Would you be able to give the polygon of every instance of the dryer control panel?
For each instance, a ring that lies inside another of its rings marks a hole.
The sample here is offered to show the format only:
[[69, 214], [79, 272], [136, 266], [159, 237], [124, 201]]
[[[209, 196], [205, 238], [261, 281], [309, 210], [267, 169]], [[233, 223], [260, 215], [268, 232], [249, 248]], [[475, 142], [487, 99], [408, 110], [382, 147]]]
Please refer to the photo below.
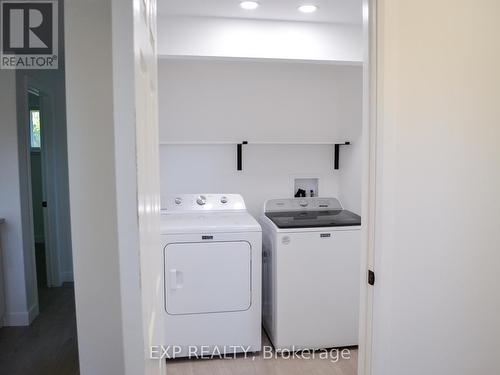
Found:
[[162, 197], [162, 210], [169, 212], [184, 212], [189, 211], [193, 212], [206, 211], [244, 211], [246, 208], [244, 201], [241, 195], [237, 194], [201, 194], [176, 194]]

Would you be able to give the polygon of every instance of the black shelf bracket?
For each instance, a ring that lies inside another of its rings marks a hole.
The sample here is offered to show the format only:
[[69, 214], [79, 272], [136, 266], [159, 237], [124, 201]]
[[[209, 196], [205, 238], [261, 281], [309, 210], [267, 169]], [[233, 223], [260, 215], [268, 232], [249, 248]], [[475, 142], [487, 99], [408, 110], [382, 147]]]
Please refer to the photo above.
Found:
[[340, 146], [349, 145], [350, 145], [350, 142], [346, 142], [342, 143], [334, 144], [334, 169], [337, 170], [339, 169], [340, 161]]
[[242, 170], [242, 153], [243, 145], [247, 145], [249, 143], [246, 141], [242, 141], [242, 142], [237, 144], [237, 170], [240, 171]]

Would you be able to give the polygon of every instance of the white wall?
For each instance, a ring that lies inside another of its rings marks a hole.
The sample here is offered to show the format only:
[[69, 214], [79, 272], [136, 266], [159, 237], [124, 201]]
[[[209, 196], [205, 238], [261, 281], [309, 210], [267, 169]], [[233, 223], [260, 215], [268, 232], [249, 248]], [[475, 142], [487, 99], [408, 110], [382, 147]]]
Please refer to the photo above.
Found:
[[6, 220], [2, 227], [3, 267], [2, 274], [5, 284], [6, 311], [5, 318], [5, 325], [25, 325], [29, 323], [28, 307], [24, 261], [20, 190], [19, 162], [16, 105], [16, 83], [14, 71], [0, 70], [0, 161], [0, 216]]
[[[29, 176], [28, 172], [30, 167], [29, 158], [30, 151], [27, 142], [28, 129], [27, 124], [27, 112], [28, 104], [27, 86], [18, 84], [21, 76], [18, 71], [16, 75], [18, 83], [16, 87], [17, 130], [18, 167], [19, 183], [21, 225], [22, 231], [22, 249], [24, 261], [24, 284], [26, 289], [27, 311], [30, 318], [25, 324], [29, 324], [38, 314], [38, 294], [36, 278], [36, 265], [34, 249], [34, 234], [32, 218], [31, 195]], [[24, 86], [21, 91], [20, 86]]]
[[162, 288], [158, 247], [159, 241], [159, 217], [158, 136], [156, 116], [156, 57], [154, 53], [155, 21], [155, 3], [138, 0], [121, 0], [93, 1], [67, 0], [65, 6], [66, 68], [69, 168], [76, 307], [81, 375], [127, 375], [160, 374], [164, 362], [147, 360], [150, 344], [160, 345], [156, 336], [162, 333], [162, 327], [156, 324], [162, 318], [152, 301], [160, 301]]
[[111, 0], [97, 2], [76, 0], [66, 0], [65, 6], [66, 72], [68, 156], [74, 273], [80, 371], [82, 375], [125, 374], [124, 364], [122, 319], [117, 226], [117, 209], [115, 176], [112, 63], [111, 16]]
[[158, 47], [159, 55], [230, 57], [263, 58], [336, 61], [343, 62], [361, 62], [363, 57], [362, 36], [362, 29], [361, 25], [260, 20], [205, 17], [163, 16], [159, 20], [159, 34]]
[[357, 134], [361, 124], [362, 66], [343, 66], [298, 62], [252, 61], [169, 60], [162, 59], [159, 64], [160, 140], [164, 142], [181, 141], [272, 141], [323, 142], [344, 141]]
[[361, 126], [355, 130], [357, 130], [357, 134], [353, 134], [350, 146], [340, 146], [340, 167], [338, 173], [339, 193], [339, 197], [344, 207], [359, 214], [361, 213], [361, 195], [363, 184], [362, 178], [364, 145], [362, 141]]
[[498, 290], [498, 274], [500, 267], [500, 170], [499, 166], [500, 114], [500, 45], [498, 41], [500, 2], [487, 0], [469, 1], [463, 0], [419, 1], [379, 0], [378, 74], [379, 92], [378, 111], [377, 206], [376, 261], [377, 283], [375, 289], [373, 375], [452, 374], [499, 374], [498, 355], [500, 348], [500, 294]]
[[257, 216], [261, 214], [264, 200], [274, 198], [293, 197], [294, 177], [316, 177], [320, 179], [319, 193], [323, 196], [338, 196], [338, 171], [333, 170], [333, 146], [320, 145], [248, 145], [243, 147], [243, 171], [236, 171], [236, 145], [186, 145], [166, 146], [160, 147], [161, 177], [162, 195], [177, 193], [238, 193], [244, 196], [247, 207], [251, 213]]
[[160, 107], [160, 137], [163, 142], [176, 141], [184, 142], [206, 140], [239, 142], [243, 140], [269, 141], [326, 142], [337, 139], [353, 141], [353, 145], [342, 147], [339, 172], [333, 169], [333, 145], [245, 145], [243, 151], [243, 171], [236, 171], [236, 145], [161, 145], [161, 161], [162, 195], [177, 193], [223, 192], [243, 194], [249, 209], [255, 215], [259, 215], [266, 199], [293, 196], [293, 177], [320, 177], [319, 194], [323, 196], [340, 196], [348, 209], [360, 212], [361, 162], [357, 154], [361, 151], [360, 137], [361, 127], [362, 67], [277, 62], [251, 61], [160, 60], [159, 73]]

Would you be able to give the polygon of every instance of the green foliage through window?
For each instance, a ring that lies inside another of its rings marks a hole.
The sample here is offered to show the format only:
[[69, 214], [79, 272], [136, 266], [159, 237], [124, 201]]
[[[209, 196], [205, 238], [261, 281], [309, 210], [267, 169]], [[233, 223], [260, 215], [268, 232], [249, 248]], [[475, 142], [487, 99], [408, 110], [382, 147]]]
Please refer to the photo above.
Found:
[[30, 110], [30, 128], [31, 144], [31, 148], [40, 148], [41, 146], [41, 132], [40, 115], [40, 111], [38, 110]]

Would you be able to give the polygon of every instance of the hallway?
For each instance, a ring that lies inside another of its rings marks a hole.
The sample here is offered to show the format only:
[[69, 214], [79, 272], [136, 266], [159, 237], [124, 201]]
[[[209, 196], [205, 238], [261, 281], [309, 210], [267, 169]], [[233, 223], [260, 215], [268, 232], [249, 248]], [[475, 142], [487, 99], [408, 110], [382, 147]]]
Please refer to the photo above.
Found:
[[39, 289], [40, 313], [30, 327], [5, 327], [0, 329], [0, 374], [17, 375], [79, 375], [74, 289], [72, 283], [66, 283], [60, 288], [43, 288]]

